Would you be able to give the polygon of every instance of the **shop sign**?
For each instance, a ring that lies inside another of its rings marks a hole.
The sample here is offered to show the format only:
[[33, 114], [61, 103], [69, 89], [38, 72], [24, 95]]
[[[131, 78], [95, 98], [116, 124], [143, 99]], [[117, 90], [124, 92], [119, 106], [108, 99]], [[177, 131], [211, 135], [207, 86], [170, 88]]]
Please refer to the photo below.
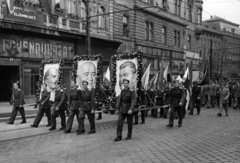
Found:
[[11, 6], [14, 4], [9, 3], [11, 4], [6, 3], [8, 4], [4, 7], [4, 19], [9, 19], [24, 22], [37, 25], [44, 25], [44, 22], [43, 15], [39, 14], [35, 11], [30, 10], [27, 8], [15, 6]]
[[7, 56], [12, 58], [16, 57], [33, 58], [55, 58], [72, 59], [74, 56], [74, 43], [68, 42], [58, 41], [46, 39], [29, 37], [27, 36], [22, 36], [10, 35], [0, 34], [0, 56]]

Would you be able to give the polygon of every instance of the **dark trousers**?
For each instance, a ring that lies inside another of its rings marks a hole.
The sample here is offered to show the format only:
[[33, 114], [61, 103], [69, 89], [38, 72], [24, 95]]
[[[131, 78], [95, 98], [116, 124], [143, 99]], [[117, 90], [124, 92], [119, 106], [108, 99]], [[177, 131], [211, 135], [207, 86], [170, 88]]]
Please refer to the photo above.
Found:
[[211, 107], [214, 108], [215, 104], [215, 96], [213, 95], [210, 96], [211, 100]]
[[200, 100], [198, 99], [192, 99], [192, 104], [190, 112], [191, 113], [193, 114], [194, 112], [194, 108], [196, 105], [197, 110], [197, 114], [200, 114]]
[[78, 125], [79, 128], [79, 116], [78, 118], [79, 114], [79, 110], [70, 110], [68, 120], [67, 119], [66, 131], [71, 131], [74, 119], [74, 115], [75, 116], [77, 117]]
[[169, 107], [165, 107], [167, 108], [164, 108], [164, 116], [163, 114], [164, 118], [167, 118], [168, 110], [169, 112]]
[[215, 99], [216, 99], [216, 103], [219, 108], [220, 104], [220, 96], [216, 96]]
[[240, 108], [240, 97], [237, 97], [237, 102], [239, 110]]
[[44, 114], [44, 112], [48, 120], [48, 124], [51, 124], [51, 114], [50, 109], [39, 109], [36, 117], [33, 123], [34, 126], [38, 126], [41, 121]]
[[229, 101], [228, 106], [231, 107], [232, 103], [232, 95], [229, 96]]
[[80, 131], [85, 131], [84, 122], [85, 115], [87, 115], [90, 125], [90, 130], [92, 131], [96, 131], [95, 126], [95, 114], [92, 114], [91, 111], [88, 111], [80, 110], [79, 117], [79, 131], [82, 132]]
[[51, 128], [56, 128], [56, 119], [59, 114], [61, 121], [61, 126], [64, 127], [66, 126], [66, 119], [65, 110], [60, 110], [53, 112], [51, 115]]
[[172, 107], [171, 109], [169, 121], [169, 125], [173, 125], [174, 124], [175, 112], [179, 113], [178, 114], [178, 120], [179, 118], [178, 124], [181, 125], [182, 125], [183, 113], [183, 107], [181, 106], [177, 107]]
[[128, 124], [128, 130], [127, 137], [132, 137], [133, 120], [133, 114], [129, 114], [119, 113], [119, 115], [117, 125], [117, 131], [116, 135], [119, 137], [122, 137], [122, 134], [123, 126], [125, 118], [127, 118]]
[[[145, 111], [140, 111], [141, 113], [141, 120], [144, 124], [145, 122]], [[138, 123], [138, 115], [139, 111], [138, 111], [134, 113], [135, 123]]]
[[13, 107], [12, 114], [11, 112], [11, 117], [9, 121], [9, 122], [14, 123], [16, 117], [18, 112], [19, 112], [22, 118], [22, 122], [26, 122], [25, 112], [24, 107]]

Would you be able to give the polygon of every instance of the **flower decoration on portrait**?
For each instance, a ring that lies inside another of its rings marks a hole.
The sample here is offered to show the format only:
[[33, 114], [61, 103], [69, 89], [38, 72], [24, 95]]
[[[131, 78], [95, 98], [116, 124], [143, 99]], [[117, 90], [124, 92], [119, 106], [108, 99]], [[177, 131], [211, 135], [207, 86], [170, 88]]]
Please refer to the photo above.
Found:
[[60, 86], [62, 86], [63, 76], [63, 71], [64, 61], [61, 59], [55, 59], [52, 58], [48, 59], [42, 60], [39, 70], [39, 81], [37, 85], [36, 96], [36, 100], [37, 102], [40, 98], [41, 89], [41, 85], [44, 81], [43, 82], [44, 72], [44, 68], [45, 64], [59, 64], [59, 70], [58, 68], [59, 73], [59, 77], [58, 79], [60, 83]]
[[78, 61], [96, 61], [97, 59], [97, 70], [96, 81], [96, 85], [94, 89], [95, 89], [95, 99], [99, 99], [99, 94], [100, 82], [100, 78], [101, 72], [100, 72], [102, 68], [101, 65], [102, 67], [102, 59], [101, 54], [97, 55], [90, 55], [92, 56], [84, 55], [77, 55], [73, 58], [72, 75], [72, 81], [76, 82], [77, 80]]
[[137, 70], [137, 88], [136, 86], [137, 92], [136, 91], [137, 96], [137, 100], [135, 108], [136, 106], [137, 108], [140, 104], [140, 100], [139, 96], [141, 89], [141, 84], [142, 86], [141, 80], [143, 72], [142, 71], [142, 52], [138, 51], [139, 52], [134, 52], [133, 54], [129, 54], [121, 55], [123, 54], [117, 55], [112, 56], [111, 61], [112, 61], [111, 70], [112, 77], [111, 80], [111, 87], [110, 91], [112, 96], [110, 98], [110, 103], [113, 108], [115, 108], [117, 99], [116, 95], [115, 88], [117, 82], [116, 71], [117, 67], [117, 63], [115, 63], [119, 60], [129, 59], [133, 59], [136, 58], [137, 60], [138, 65]]

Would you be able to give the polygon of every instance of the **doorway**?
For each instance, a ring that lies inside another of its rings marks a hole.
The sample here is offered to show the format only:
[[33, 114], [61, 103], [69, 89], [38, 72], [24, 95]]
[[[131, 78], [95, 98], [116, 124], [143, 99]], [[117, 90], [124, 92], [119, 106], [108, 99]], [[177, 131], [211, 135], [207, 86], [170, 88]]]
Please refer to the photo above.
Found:
[[9, 102], [11, 97], [12, 91], [12, 86], [13, 82], [19, 80], [19, 66], [0, 66], [0, 75], [1, 73], [0, 82], [1, 87], [0, 96], [0, 102]]

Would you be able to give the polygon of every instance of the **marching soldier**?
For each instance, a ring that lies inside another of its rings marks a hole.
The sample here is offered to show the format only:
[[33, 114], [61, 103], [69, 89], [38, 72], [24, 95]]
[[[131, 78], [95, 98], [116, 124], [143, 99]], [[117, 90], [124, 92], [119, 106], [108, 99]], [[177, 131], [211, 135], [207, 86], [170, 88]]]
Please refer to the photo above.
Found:
[[[69, 104], [68, 107], [70, 111], [68, 119], [66, 128], [64, 132], [64, 133], [68, 134], [66, 133], [71, 133], [72, 126], [74, 118], [74, 116], [76, 116], [79, 124], [79, 117], [78, 119], [80, 105], [81, 95], [81, 90], [78, 90], [76, 85], [75, 82], [72, 81], [71, 84], [71, 89], [69, 93], [68, 104]], [[78, 133], [78, 130], [77, 131]]]
[[11, 98], [10, 103], [13, 104], [13, 108], [10, 119], [8, 120], [10, 121], [6, 123], [9, 124], [13, 124], [17, 115], [18, 111], [19, 111], [22, 117], [22, 122], [19, 124], [23, 124], [26, 123], [25, 113], [23, 105], [25, 104], [24, 99], [24, 95], [20, 89], [19, 88], [17, 83], [14, 83], [13, 86], [13, 90]]
[[59, 114], [61, 121], [61, 126], [60, 130], [64, 130], [66, 126], [66, 120], [65, 109], [67, 108], [66, 97], [66, 93], [65, 95], [64, 90], [61, 89], [58, 81], [55, 82], [56, 88], [52, 93], [51, 91], [50, 102], [52, 104], [51, 109], [51, 128], [49, 128], [49, 131], [55, 130], [56, 128], [56, 119], [58, 116]]
[[[155, 96], [156, 100], [156, 105], [159, 106], [163, 106], [164, 104], [164, 93], [165, 95], [163, 88], [162, 90], [160, 86], [158, 86], [156, 94], [156, 98]], [[164, 108], [160, 108], [160, 118], [163, 117], [164, 113]], [[154, 109], [154, 117], [157, 117], [158, 109]]]
[[[145, 89], [141, 89], [140, 93], [139, 97], [140, 95], [140, 106], [143, 105], [147, 104], [146, 103], [146, 96], [144, 90]], [[145, 124], [145, 111], [141, 111], [141, 120], [142, 120], [141, 124]], [[138, 123], [138, 110], [135, 114], [134, 112], [135, 121], [134, 125], [137, 125]]]
[[119, 110], [119, 115], [117, 129], [116, 135], [118, 136], [113, 140], [116, 141], [121, 141], [122, 139], [122, 131], [125, 118], [127, 118], [128, 124], [128, 132], [126, 140], [130, 140], [132, 136], [133, 119], [133, 115], [135, 104], [136, 99], [135, 98], [135, 92], [129, 89], [129, 80], [123, 78], [124, 90], [122, 90], [119, 98], [120, 98], [117, 105], [117, 109]]
[[42, 86], [41, 99], [38, 101], [37, 102], [39, 105], [39, 109], [36, 117], [32, 125], [30, 126], [33, 127], [37, 128], [45, 112], [45, 116], [46, 114], [48, 121], [48, 125], [47, 123], [46, 127], [50, 127], [51, 125], [51, 114], [50, 107], [51, 107], [49, 102], [50, 96], [50, 92], [47, 91], [47, 89], [46, 84], [42, 84]]
[[183, 106], [182, 108], [184, 100], [186, 97], [185, 92], [184, 94], [184, 90], [179, 87], [179, 81], [176, 80], [175, 82], [175, 86], [172, 90], [171, 88], [170, 99], [171, 110], [170, 114], [169, 123], [167, 126], [168, 127], [173, 127], [175, 114], [176, 110], [178, 113], [179, 120], [178, 123], [178, 127], [182, 127], [183, 111]]
[[[170, 104], [170, 100], [171, 88], [170, 89], [171, 85], [169, 82], [168, 85], [167, 83], [164, 91], [165, 95], [164, 101], [165, 105], [169, 105]], [[164, 110], [164, 116], [163, 116], [166, 120], [168, 112], [169, 111], [169, 107], [166, 107]]]
[[94, 91], [95, 91], [94, 89], [88, 90], [87, 85], [88, 87], [88, 82], [86, 81], [82, 81], [83, 89], [85, 89], [81, 91], [81, 97], [79, 119], [79, 128], [78, 135], [84, 134], [85, 133], [84, 120], [86, 114], [89, 120], [90, 126], [90, 131], [87, 133], [90, 134], [96, 133], [95, 124], [95, 117], [94, 113], [95, 109]]
[[193, 115], [194, 111], [195, 104], [197, 108], [197, 115], [201, 114], [200, 113], [200, 108], [201, 108], [200, 104], [201, 106], [200, 101], [201, 91], [201, 87], [198, 86], [196, 81], [193, 82], [192, 93], [192, 104], [191, 109], [189, 113], [191, 115]]

